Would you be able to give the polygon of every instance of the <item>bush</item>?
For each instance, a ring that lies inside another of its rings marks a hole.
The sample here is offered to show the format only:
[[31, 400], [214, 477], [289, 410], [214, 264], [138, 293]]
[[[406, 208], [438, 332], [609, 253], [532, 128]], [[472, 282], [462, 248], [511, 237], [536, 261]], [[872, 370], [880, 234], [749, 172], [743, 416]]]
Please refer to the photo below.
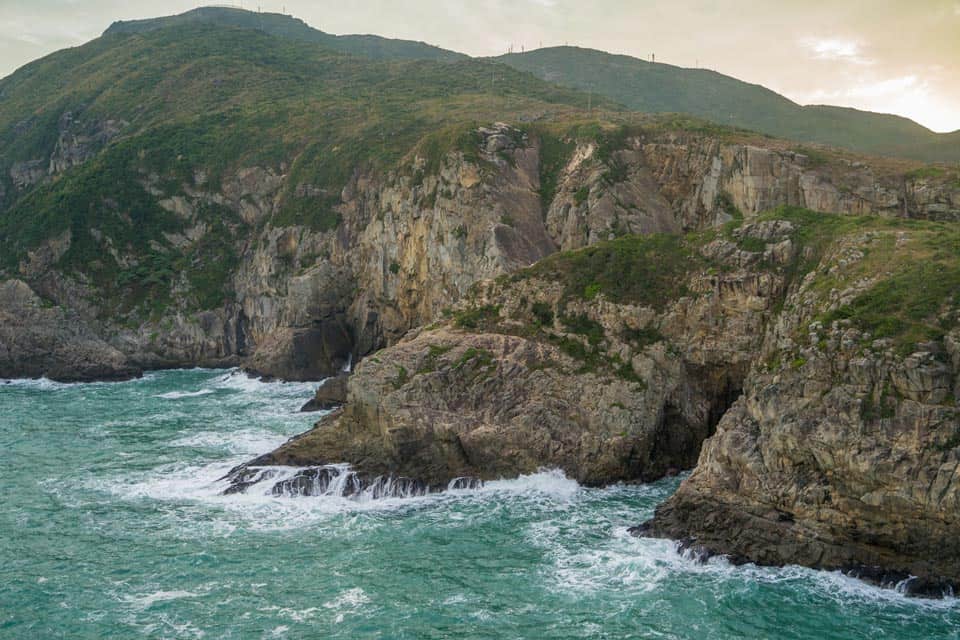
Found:
[[532, 312], [539, 324], [546, 327], [553, 326], [554, 314], [551, 306], [543, 302], [535, 302], [532, 306]]

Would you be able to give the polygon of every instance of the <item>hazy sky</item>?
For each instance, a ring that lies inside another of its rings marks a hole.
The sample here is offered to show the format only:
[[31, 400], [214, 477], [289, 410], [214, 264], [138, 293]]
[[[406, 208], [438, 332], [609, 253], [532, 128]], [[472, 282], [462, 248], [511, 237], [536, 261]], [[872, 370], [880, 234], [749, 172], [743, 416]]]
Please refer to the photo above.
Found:
[[[960, 130], [960, 0], [336, 0], [243, 0], [243, 8], [290, 13], [329, 33], [366, 33], [425, 41], [474, 55], [503, 54], [511, 44], [518, 50], [566, 43], [648, 58], [654, 52], [658, 61], [684, 66], [702, 66], [771, 88], [800, 103], [834, 104], [905, 115], [937, 131]], [[0, 0], [0, 77], [38, 56], [97, 37], [114, 20], [176, 13], [198, 6], [197, 0]]]

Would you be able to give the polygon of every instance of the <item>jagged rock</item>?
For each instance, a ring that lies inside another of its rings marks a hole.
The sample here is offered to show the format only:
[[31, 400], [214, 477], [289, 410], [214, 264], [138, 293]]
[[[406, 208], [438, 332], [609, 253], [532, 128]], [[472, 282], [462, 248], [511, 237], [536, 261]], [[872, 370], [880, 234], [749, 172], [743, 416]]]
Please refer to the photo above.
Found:
[[[892, 279], [919, 267], [910, 253], [932, 245], [940, 232], [864, 233], [836, 241], [836, 246], [783, 303], [784, 312], [765, 330], [764, 360], [755, 364], [744, 385], [744, 394], [722, 418], [715, 433], [705, 444], [694, 473], [636, 534], [692, 540], [704, 553], [726, 554], [765, 565], [797, 564], [844, 571], [917, 595], [938, 595], [960, 584], [960, 546], [953, 532], [960, 518], [960, 492], [957, 481], [960, 464], [960, 412], [955, 403], [960, 368], [950, 352], [958, 337], [956, 330], [939, 339], [903, 346], [904, 335], [872, 341], [848, 319], [826, 323], [817, 319], [825, 308], [856, 318], [856, 307], [844, 306], [871, 292], [889, 292]], [[882, 306], [890, 321], [905, 323], [903, 314], [919, 313], [907, 305], [912, 292], [902, 288]], [[884, 271], [869, 279], [855, 278], [868, 254], [896, 246], [881, 262]], [[957, 303], [946, 296], [940, 322], [949, 327]], [[826, 292], [818, 279], [828, 279], [834, 288]], [[949, 273], [953, 266], [942, 262], [936, 267]], [[922, 332], [924, 319], [908, 330]], [[891, 325], [906, 331], [910, 324]]]
[[62, 114], [58, 122], [59, 136], [49, 160], [47, 171], [50, 175], [56, 175], [85, 162], [94, 156], [98, 150], [119, 134], [129, 124], [122, 120], [111, 120], [83, 122], [78, 113], [67, 111]]
[[305, 468], [284, 476], [283, 472], [275, 468], [261, 468], [252, 463], [233, 469], [224, 479], [231, 483], [222, 494], [229, 495], [246, 492], [260, 483], [270, 482], [269, 493], [274, 496], [291, 498], [325, 496], [360, 499], [408, 498], [423, 496], [435, 491], [476, 489], [482, 486], [480, 479], [467, 477], [457, 478], [444, 487], [429, 487], [419, 480], [391, 475], [372, 476], [360, 473], [345, 465], [328, 465]]
[[343, 369], [350, 360], [353, 349], [353, 343], [347, 326], [342, 318], [334, 318], [315, 327], [296, 329], [279, 329], [270, 334], [259, 346], [254, 355], [245, 362], [245, 368], [250, 374], [270, 378], [279, 378], [287, 380], [319, 380], [335, 374]]
[[[822, 211], [909, 217], [960, 218], [960, 193], [947, 178], [912, 177], [867, 163], [810, 162], [777, 142], [747, 144], [695, 133], [653, 130], [623, 139], [621, 148], [600, 150], [599, 142], [566, 140], [572, 151], [552, 178], [555, 189], [543, 191], [543, 143], [538, 134], [502, 123], [479, 128], [476, 150], [450, 150], [432, 172], [424, 173], [425, 160], [414, 155], [396, 170], [373, 174], [357, 168], [339, 190], [302, 183], [290, 186], [284, 168], [244, 167], [210, 181], [206, 167], [191, 167], [192, 181], [172, 188], [156, 174], [144, 175], [142, 187], [182, 222], [182, 229], [164, 232], [163, 239], [177, 253], [213, 240], [215, 226], [201, 213], [213, 207], [234, 212], [223, 220], [255, 230], [234, 239], [237, 258], [219, 308], [199, 310], [193, 306], [189, 279], [181, 273], [171, 283], [171, 302], [157, 315], [143, 313], [117, 318], [115, 306], [104, 308], [99, 291], [84, 273], [62, 273], [56, 263], [76, 238], [50, 239], [21, 260], [21, 277], [42, 294], [92, 320], [98, 335], [143, 365], [244, 363], [269, 376], [310, 378], [337, 370], [332, 360], [303, 371], [294, 353], [294, 339], [316, 344], [316, 327], [344, 323], [357, 357], [398, 342], [409, 329], [436, 320], [443, 310], [461, 301], [475, 282], [515, 271], [557, 251], [589, 245], [628, 233], [672, 232], [707, 228], [733, 219], [738, 210], [749, 222], [761, 211], [780, 204], [798, 204]], [[53, 170], [81, 161], [126, 125], [110, 120], [83, 122], [74, 114], [61, 122], [60, 159], [19, 162], [10, 168], [14, 185], [24, 190]], [[790, 238], [761, 224], [746, 237], [766, 242], [763, 253], [744, 251], [732, 240], [719, 238], [713, 246], [716, 257], [733, 257], [739, 269], [760, 261], [787, 264], [795, 249]], [[335, 213], [338, 227], [325, 231], [298, 225], [276, 226], [276, 215], [289, 192]], [[127, 269], [143, 262], [101, 229], [88, 230], [106, 253]], [[313, 350], [315, 357], [341, 358], [341, 348]], [[108, 197], [101, 205], [115, 208]]]
[[9, 174], [15, 188], [19, 190], [25, 189], [35, 184], [40, 181], [46, 176], [45, 163], [41, 158], [33, 160], [18, 162], [14, 163], [9, 170]]
[[120, 380], [140, 376], [140, 369], [129, 364], [123, 354], [103, 341], [73, 312], [45, 303], [21, 280], [0, 281], [0, 378], [45, 376], [58, 381]]
[[[392, 347], [364, 359], [347, 382], [347, 403], [342, 409], [322, 419], [314, 429], [250, 464], [309, 466], [348, 462], [363, 474], [416, 478], [431, 487], [442, 487], [461, 476], [487, 479], [532, 472], [542, 467], [558, 467], [582, 483], [595, 485], [624, 480], [654, 479], [691, 465], [704, 438], [738, 393], [747, 367], [761, 349], [756, 337], [784, 287], [783, 276], [729, 269], [721, 275], [687, 274], [689, 291], [707, 294], [677, 297], [674, 289], [662, 310], [597, 298], [589, 301], [571, 297], [549, 278], [534, 276], [482, 283], [458, 314], [488, 314], [470, 322], [474, 331], [462, 331], [451, 322], [412, 332]], [[581, 337], [567, 323], [588, 328], [599, 340], [572, 347]], [[583, 349], [599, 349], [585, 361]]]
[[[376, 357], [363, 361], [349, 381], [348, 402], [344, 409], [321, 420], [317, 427], [255, 463], [262, 465], [313, 465], [349, 461], [363, 474], [413, 477], [432, 487], [445, 487], [457, 477], [494, 478], [532, 472], [544, 465], [559, 467], [586, 484], [602, 484], [616, 480], [658, 477], [669, 467], [688, 465], [698, 444], [691, 428], [680, 415], [663, 415], [661, 405], [633, 392], [634, 382], [592, 374], [575, 374], [576, 365], [556, 348], [511, 336], [488, 334], [462, 334], [438, 329], [390, 348], [389, 364]], [[701, 423], [701, 440], [709, 427]]]
[[348, 374], [342, 374], [335, 377], [329, 378], [319, 387], [314, 397], [301, 408], [301, 412], [309, 412], [332, 409], [343, 404], [346, 402]]

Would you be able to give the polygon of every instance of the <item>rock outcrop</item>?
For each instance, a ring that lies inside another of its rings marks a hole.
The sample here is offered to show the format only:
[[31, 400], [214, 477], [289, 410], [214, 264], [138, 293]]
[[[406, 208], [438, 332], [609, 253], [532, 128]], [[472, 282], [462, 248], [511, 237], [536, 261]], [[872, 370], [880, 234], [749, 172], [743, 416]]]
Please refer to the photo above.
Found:
[[695, 471], [637, 534], [676, 538], [701, 557], [726, 553], [735, 561], [840, 569], [921, 595], [936, 595], [960, 583], [960, 550], [950, 536], [960, 514], [960, 414], [954, 399], [960, 391], [960, 273], [955, 232], [937, 222], [900, 224], [877, 218], [832, 216], [788, 208], [747, 223], [684, 236], [628, 237], [547, 258], [529, 269], [477, 285], [447, 319], [410, 333], [395, 345], [363, 360], [349, 381], [346, 405], [282, 447], [236, 470], [233, 491], [257, 485], [265, 468], [325, 466], [348, 463], [364, 478], [405, 478], [436, 490], [459, 477], [487, 479], [530, 472], [543, 466], [558, 467], [585, 484], [651, 479], [691, 465], [704, 440]]
[[123, 354], [100, 339], [73, 313], [42, 300], [22, 281], [13, 280], [0, 283], [0, 378], [44, 376], [59, 381], [121, 380], [139, 376], [142, 372], [137, 368], [129, 365]]
[[347, 384], [349, 377], [349, 373], [340, 373], [342, 374], [327, 379], [320, 385], [315, 394], [301, 409], [302, 412], [310, 412], [328, 410], [336, 408], [342, 405], [346, 402], [347, 394]]
[[777, 565], [789, 563], [844, 571], [883, 583], [900, 582], [908, 594], [939, 595], [960, 585], [960, 548], [953, 533], [960, 518], [960, 410], [956, 408], [960, 363], [956, 289], [958, 282], [955, 236], [933, 226], [866, 230], [842, 238], [786, 301], [782, 315], [766, 331], [764, 356], [754, 364], [741, 397], [719, 423], [716, 434], [706, 442], [695, 471], [645, 525], [637, 529], [639, 534], [680, 539], [703, 555], [727, 554], [738, 560]]
[[[459, 302], [475, 282], [518, 270], [558, 251], [579, 248], [624, 235], [707, 229], [781, 205], [802, 205], [819, 211], [945, 220], [960, 219], [960, 189], [945, 175], [848, 160], [826, 153], [813, 159], [772, 140], [769, 146], [687, 132], [610, 126], [599, 136], [560, 135], [536, 126], [516, 127], [500, 123], [466, 131], [466, 142], [440, 151], [415, 148], [396, 168], [382, 173], [355, 169], [337, 195], [290, 174], [288, 168], [247, 167], [211, 183], [203, 166], [194, 168], [191, 181], [172, 187], [155, 175], [143, 176], [144, 191], [183, 228], [153, 242], [150, 256], [135, 254], [98, 228], [88, 231], [116, 263], [132, 273], [148, 273], [154, 264], [191, 264], [171, 279], [162, 304], [130, 306], [109, 297], [78, 266], [62, 266], [77, 239], [70, 231], [47, 239], [22, 259], [17, 276], [45, 297], [80, 314], [102, 339], [117, 348], [137, 367], [240, 364], [261, 375], [309, 380], [335, 374], [346, 363], [398, 342], [407, 331], [437, 319], [442, 310]], [[124, 125], [110, 121], [81, 126], [64, 115], [58, 159], [16, 166], [15, 183], [27, 187], [38, 171], [80, 163]], [[277, 219], [291, 197], [328, 213], [327, 227]], [[190, 269], [203, 269], [223, 279], [218, 285], [192, 277]]]
[[[556, 256], [520, 273], [478, 285], [448, 321], [410, 332], [397, 344], [363, 360], [348, 381], [345, 407], [323, 418], [315, 428], [234, 473], [235, 491], [270, 478], [258, 473], [262, 468], [286, 465], [311, 467], [349, 462], [364, 477], [413, 478], [434, 491], [461, 477], [488, 479], [531, 473], [542, 467], [555, 467], [586, 485], [655, 479], [693, 465], [701, 444], [737, 395], [750, 362], [759, 355], [759, 336], [785, 291], [786, 276], [776, 270], [796, 258], [789, 238], [796, 229], [787, 221], [750, 224], [740, 231], [768, 239], [752, 251], [740, 249], [735, 240], [698, 235], [685, 242], [665, 236], [624, 238], [590, 250]], [[596, 291], [571, 290], [568, 277], [599, 281]], [[624, 282], [604, 280], [611, 262], [630, 260], [616, 276]]]

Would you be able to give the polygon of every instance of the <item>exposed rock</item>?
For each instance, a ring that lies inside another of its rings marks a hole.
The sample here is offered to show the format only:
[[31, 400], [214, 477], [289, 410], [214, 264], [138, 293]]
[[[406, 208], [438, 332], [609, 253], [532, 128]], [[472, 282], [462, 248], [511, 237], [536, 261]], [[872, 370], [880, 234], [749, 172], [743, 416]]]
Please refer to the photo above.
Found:
[[61, 173], [90, 159], [108, 142], [119, 134], [129, 123], [121, 120], [112, 120], [85, 122], [80, 113], [68, 111], [61, 115], [58, 125], [60, 134], [49, 160], [47, 171], [51, 176]]
[[[417, 479], [392, 476], [371, 476], [357, 472], [346, 465], [333, 465], [319, 466], [298, 470], [291, 474], [285, 474], [276, 468], [254, 466], [250, 464], [233, 469], [225, 478], [231, 480], [231, 485], [224, 491], [225, 495], [240, 493], [265, 482], [270, 482], [269, 494], [288, 497], [329, 496], [358, 499], [407, 498], [426, 495], [432, 490]], [[482, 486], [482, 482], [475, 478], [464, 477], [453, 480], [445, 489], [474, 489]]]
[[[348, 403], [342, 411], [323, 419], [316, 429], [285, 445], [256, 464], [313, 465], [349, 461], [363, 474], [413, 477], [430, 487], [444, 488], [456, 477], [474, 476], [486, 479], [532, 472], [542, 466], [560, 467], [586, 484], [601, 484], [622, 479], [659, 476], [669, 467], [690, 464], [690, 447], [682, 434], [672, 438], [655, 408], [644, 408], [644, 399], [632, 391], [636, 383], [592, 374], [575, 374], [576, 364], [554, 347], [511, 336], [491, 334], [464, 334], [437, 329], [390, 348], [389, 364], [372, 357], [361, 363], [349, 382]], [[657, 461], [650, 458], [654, 449], [659, 453]]]
[[[910, 289], [891, 289], [892, 283], [917, 269], [930, 268], [945, 279], [955, 277], [955, 254], [945, 253], [924, 260], [948, 260], [925, 267], [912, 256], [944, 241], [932, 227], [929, 231], [865, 232], [842, 239], [784, 304], [785, 311], [766, 329], [764, 359], [754, 364], [741, 397], [725, 415], [703, 449], [695, 471], [638, 534], [691, 540], [704, 554], [720, 553], [766, 565], [795, 564], [846, 571], [881, 583], [902, 582], [899, 588], [916, 595], [939, 595], [960, 585], [960, 544], [953, 533], [960, 518], [960, 411], [955, 405], [958, 381], [957, 332], [922, 343], [902, 342], [913, 332], [921, 332], [930, 320], [919, 314]], [[856, 324], [858, 296], [886, 294], [886, 321], [904, 333], [875, 341]], [[955, 298], [943, 297], [939, 326], [950, 327], [956, 320]], [[855, 320], [821, 322], [825, 308]], [[862, 278], [866, 261], [872, 260], [884, 270]]]
[[[81, 314], [103, 339], [141, 363], [242, 363], [267, 376], [310, 378], [337, 372], [348, 335], [354, 358], [395, 343], [410, 329], [436, 320], [442, 311], [460, 302], [475, 282], [518, 270], [561, 249], [573, 249], [632, 233], [672, 232], [709, 228], [742, 215], [749, 221], [763, 210], [781, 204], [803, 204], [815, 210], [940, 219], [960, 219], [960, 191], [946, 178], [909, 176], [863, 163], [812, 161], [772, 141], [769, 148], [687, 132], [639, 130], [612, 146], [589, 140], [564, 140], [570, 153], [551, 178], [556, 189], [544, 191], [544, 141], [538, 133], [499, 123], [478, 129], [475, 149], [453, 149], [429, 165], [414, 152], [393, 171], [372, 174], [357, 168], [340, 190], [303, 183], [290, 186], [284, 168], [244, 167], [211, 182], [205, 167], [192, 168], [192, 182], [173, 186], [155, 174], [144, 175], [142, 185], [158, 205], [181, 220], [182, 228], [165, 232], [150, 244], [155, 255], [189, 254], [231, 232], [236, 257], [218, 307], [197, 309], [187, 272], [180, 272], [170, 283], [171, 300], [161, 309], [138, 308], [117, 314], [115, 300], [106, 309], [98, 286], [82, 272], [63, 272], [57, 264], [77, 239], [68, 234], [46, 240], [22, 258], [20, 276], [42, 295]], [[10, 175], [21, 190], [41, 179], [50, 167], [59, 170], [85, 158], [125, 125], [107, 120], [87, 123], [70, 113], [62, 119], [58, 161], [37, 160], [13, 165]], [[274, 224], [287, 193], [335, 211], [338, 227], [321, 232], [308, 226]], [[100, 228], [89, 230], [103, 252], [127, 270], [147, 263]], [[783, 263], [793, 252], [789, 240], [769, 245], [767, 259]], [[296, 354], [295, 341], [311, 346], [310, 356], [335, 359], [316, 365]], [[757, 257], [740, 252], [744, 268]], [[737, 251], [721, 241], [714, 251]], [[340, 335], [333, 347], [331, 327]]]
[[[702, 442], [737, 394], [750, 361], [757, 356], [761, 344], [755, 339], [782, 293], [784, 278], [768, 272], [755, 273], [729, 268], [721, 275], [706, 275], [698, 265], [682, 276], [691, 295], [678, 297], [679, 285], [654, 307], [571, 296], [539, 266], [529, 275], [478, 285], [456, 313], [458, 320], [412, 332], [397, 344], [362, 361], [347, 382], [347, 402], [343, 409], [321, 419], [316, 428], [250, 464], [255, 467], [282, 465], [311, 466], [348, 462], [362, 475], [415, 478], [435, 490], [462, 476], [490, 479], [533, 472], [542, 467], [557, 467], [584, 484], [601, 485], [609, 482], [654, 479], [692, 465]], [[772, 241], [787, 236], [793, 228], [788, 223], [769, 231]], [[736, 255], [713, 264], [731, 266], [742, 258]]]
[[317, 390], [314, 397], [300, 409], [304, 412], [309, 412], [333, 409], [344, 404], [347, 396], [347, 388], [348, 374], [343, 374], [327, 379]]
[[313, 327], [296, 329], [290, 328], [279, 329], [271, 333], [259, 346], [254, 355], [245, 361], [245, 369], [252, 374], [269, 378], [275, 377], [287, 380], [319, 380], [342, 371], [351, 358], [353, 345], [348, 328], [343, 318], [335, 318]]
[[25, 189], [41, 181], [46, 175], [44, 160], [40, 159], [18, 162], [13, 164], [10, 169], [9, 174], [15, 188], [19, 190]]
[[141, 370], [129, 364], [123, 354], [100, 339], [74, 312], [44, 303], [25, 283], [19, 280], [0, 281], [0, 378], [45, 376], [58, 381], [120, 380], [140, 376]]

